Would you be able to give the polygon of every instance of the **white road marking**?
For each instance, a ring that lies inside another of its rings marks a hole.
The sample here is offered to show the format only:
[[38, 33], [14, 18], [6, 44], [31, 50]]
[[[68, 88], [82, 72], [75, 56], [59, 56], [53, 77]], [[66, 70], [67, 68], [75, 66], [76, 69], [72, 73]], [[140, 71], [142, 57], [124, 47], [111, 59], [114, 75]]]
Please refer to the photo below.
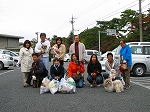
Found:
[[130, 81], [131, 82], [137, 85], [141, 86], [145, 88], [150, 89], [150, 87], [146, 86], [136, 82]]
[[[149, 84], [150, 79], [146, 77], [139, 77], [141, 78], [135, 77], [137, 78], [132, 77], [131, 78], [130, 82], [143, 87], [149, 89], [150, 89], [150, 82]], [[148, 84], [148, 85], [147, 86], [147, 84]]]
[[21, 68], [16, 68], [16, 69], [7, 71], [2, 73], [0, 73], [0, 75], [2, 75], [13, 71], [17, 69], [19, 69]]

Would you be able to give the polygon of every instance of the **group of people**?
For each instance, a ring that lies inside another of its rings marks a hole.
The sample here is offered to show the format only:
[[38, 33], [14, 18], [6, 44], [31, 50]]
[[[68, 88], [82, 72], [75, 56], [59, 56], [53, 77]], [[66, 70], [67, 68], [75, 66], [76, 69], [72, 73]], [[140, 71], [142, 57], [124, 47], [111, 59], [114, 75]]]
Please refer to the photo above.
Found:
[[[36, 45], [34, 51], [31, 47], [31, 42], [28, 40], [25, 41], [23, 46], [20, 50], [19, 55], [19, 62], [17, 63], [21, 63], [21, 70], [23, 73], [23, 77], [24, 87], [32, 86], [31, 85], [32, 76], [35, 74], [39, 81], [39, 86], [40, 86], [44, 77], [49, 77], [50, 80], [54, 79], [59, 81], [64, 77], [64, 73], [67, 72], [69, 77], [73, 78], [76, 83], [76, 87], [82, 88], [84, 86], [85, 82], [85, 78], [84, 74], [85, 70], [84, 64], [86, 60], [85, 59], [85, 46], [84, 44], [80, 42], [80, 37], [77, 35], [74, 36], [74, 41], [71, 45], [69, 49], [69, 54], [71, 58], [67, 69], [66, 70], [63, 66], [64, 64], [63, 59], [64, 61], [64, 56], [66, 52], [66, 48], [62, 41], [62, 37], [58, 37], [56, 40], [56, 44], [52, 47], [50, 47], [50, 43], [46, 38], [46, 34], [41, 32], [40, 37], [41, 41], [39, 41]], [[108, 52], [107, 56], [107, 60], [108, 59], [105, 64], [105, 71], [107, 72], [102, 73], [102, 68], [100, 63], [97, 58], [97, 54], [93, 54], [90, 59], [90, 61], [87, 66], [87, 74], [88, 72], [87, 80], [90, 84], [91, 87], [100, 86], [107, 77], [108, 79], [111, 68], [116, 70], [116, 75], [114, 80], [122, 80], [121, 77], [122, 76], [124, 80], [125, 84], [125, 88], [128, 89], [130, 88], [130, 73], [132, 62], [131, 54], [131, 50], [129, 46], [127, 45], [126, 44], [124, 40], [120, 40], [120, 44], [122, 48], [120, 52], [120, 56], [123, 57], [122, 63], [127, 63], [128, 68], [126, 69], [128, 70], [120, 70], [120, 63], [117, 61], [113, 59], [113, 54]], [[53, 63], [50, 67], [49, 66], [49, 52], [54, 55]], [[41, 51], [41, 46], [43, 45], [47, 46], [46, 47], [44, 52]], [[51, 69], [49, 73], [49, 68]]]

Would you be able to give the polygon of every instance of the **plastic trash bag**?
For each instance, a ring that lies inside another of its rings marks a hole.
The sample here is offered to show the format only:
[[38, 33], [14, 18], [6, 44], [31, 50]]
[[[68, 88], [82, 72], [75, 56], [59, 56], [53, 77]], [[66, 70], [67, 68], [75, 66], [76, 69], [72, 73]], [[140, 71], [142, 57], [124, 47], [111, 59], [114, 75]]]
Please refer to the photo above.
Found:
[[50, 90], [48, 88], [44, 86], [40, 86], [40, 94], [42, 94], [48, 92]]
[[53, 94], [54, 94], [58, 91], [59, 85], [59, 81], [54, 79], [49, 83], [50, 92]]
[[[70, 79], [70, 81], [66, 81], [65, 78], [62, 78], [60, 81], [59, 87], [59, 91], [64, 94], [71, 93], [75, 93], [76, 91], [76, 86], [75, 88], [73, 81], [75, 80]], [[67, 80], [68, 80], [68, 79], [67, 78]], [[69, 83], [68, 84], [68, 82], [69, 82]]]
[[76, 86], [76, 84], [73, 78], [68, 78], [67, 80], [67, 84], [68, 83], [73, 86]]
[[46, 76], [44, 79], [43, 77], [42, 84], [42, 85], [50, 89], [49, 87], [50, 81]]

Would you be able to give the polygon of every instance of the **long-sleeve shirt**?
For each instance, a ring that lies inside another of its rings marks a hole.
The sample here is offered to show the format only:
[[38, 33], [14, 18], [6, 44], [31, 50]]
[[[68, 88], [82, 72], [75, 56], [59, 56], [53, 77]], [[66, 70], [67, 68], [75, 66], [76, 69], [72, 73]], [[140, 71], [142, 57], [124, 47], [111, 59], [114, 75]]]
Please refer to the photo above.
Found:
[[[60, 54], [60, 60], [64, 60], [64, 56], [66, 52], [66, 48], [64, 44], [61, 44], [59, 48]], [[51, 54], [55, 55], [54, 51], [52, 50], [51, 49]], [[56, 44], [53, 46], [58, 48], [58, 45]]]
[[41, 60], [38, 60], [38, 62], [34, 62], [33, 61], [32, 66], [36, 65], [38, 69], [34, 70], [34, 72], [35, 74], [40, 76], [42, 78], [46, 77], [48, 74], [48, 72], [43, 63]]
[[98, 61], [97, 63], [93, 64], [95, 63], [89, 63], [87, 67], [87, 72], [90, 76], [91, 74], [92, 73], [96, 71], [100, 72], [96, 75], [101, 75], [102, 69], [101, 65]]
[[53, 64], [50, 69], [50, 75], [54, 78], [56, 77], [54, 76], [59, 76], [61, 79], [64, 75], [64, 67], [61, 65], [60, 65], [57, 67]]
[[113, 61], [112, 66], [111, 68], [108, 61], [108, 59], [105, 63], [105, 71], [109, 74], [111, 70], [111, 69], [115, 69], [117, 73], [116, 72], [116, 77], [121, 77], [121, 73], [119, 67], [120, 67], [120, 63], [116, 60]]
[[[78, 44], [79, 52], [79, 61], [81, 61], [81, 60], [86, 58], [86, 56], [85, 45], [83, 43], [79, 42]], [[71, 44], [71, 45], [69, 49], [69, 52], [70, 58], [72, 54], [75, 53], [75, 43]]]
[[[71, 61], [68, 66], [68, 76], [71, 77], [72, 77], [73, 72], [74, 73], [77, 73], [78, 70], [80, 73], [84, 73], [85, 69], [84, 70], [84, 65], [82, 63], [78, 64], [75, 63]], [[78, 66], [80, 66], [80, 69], [78, 69]]]
[[132, 58], [131, 49], [129, 45], [125, 45], [125, 46], [121, 48], [120, 53], [120, 57], [122, 58], [123, 56], [123, 60], [121, 61], [126, 61], [128, 66], [131, 66], [132, 64]]
[[41, 42], [41, 41], [36, 44], [35, 49], [35, 53], [40, 53], [41, 52], [40, 47], [41, 49], [42, 44], [47, 45], [46, 51], [43, 55], [42, 53], [42, 57], [48, 57], [49, 56], [50, 42], [47, 40], [43, 41], [45, 42]]

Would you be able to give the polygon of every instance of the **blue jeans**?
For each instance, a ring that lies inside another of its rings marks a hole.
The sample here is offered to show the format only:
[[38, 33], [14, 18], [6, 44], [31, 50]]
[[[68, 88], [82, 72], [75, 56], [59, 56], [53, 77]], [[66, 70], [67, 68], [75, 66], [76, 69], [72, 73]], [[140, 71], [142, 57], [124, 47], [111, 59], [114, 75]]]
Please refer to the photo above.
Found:
[[41, 57], [40, 60], [42, 60], [47, 70], [49, 71], [49, 57]]
[[[109, 75], [109, 73], [105, 72], [103, 74], [104, 79], [107, 79]], [[119, 77], [115, 77], [114, 81], [115, 80], [121, 80], [121, 81], [123, 80]]]
[[76, 87], [81, 88], [83, 88], [83, 79], [81, 79], [77, 82], [74, 83], [76, 83]]
[[107, 79], [109, 75], [109, 73], [105, 72], [103, 74], [104, 79]]
[[[98, 85], [103, 83], [103, 79], [101, 75], [98, 75], [96, 78], [96, 84]], [[88, 75], [87, 80], [90, 84], [92, 84], [94, 79], [93, 79], [91, 75]]]

